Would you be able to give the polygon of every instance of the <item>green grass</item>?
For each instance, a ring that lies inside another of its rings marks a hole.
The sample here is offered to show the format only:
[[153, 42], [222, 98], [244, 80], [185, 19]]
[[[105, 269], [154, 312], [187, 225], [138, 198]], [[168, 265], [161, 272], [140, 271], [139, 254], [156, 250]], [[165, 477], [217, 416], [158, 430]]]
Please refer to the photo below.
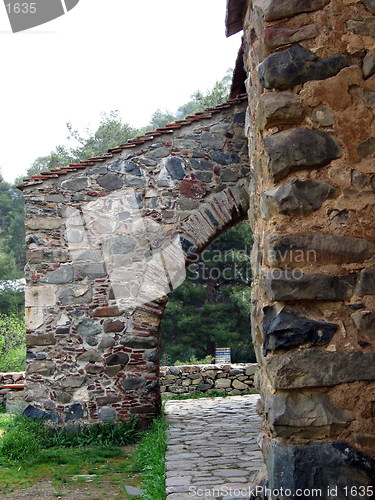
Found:
[[167, 439], [166, 435], [167, 423], [165, 417], [160, 417], [152, 423], [149, 431], [144, 434], [139, 443], [136, 454], [135, 461], [136, 469], [140, 472], [143, 485], [143, 491], [142, 500], [165, 500], [166, 496], [165, 487], [165, 454], [167, 446]]
[[124, 484], [140, 487], [140, 478], [135, 468], [134, 457], [134, 447], [130, 446], [139, 439], [136, 420], [111, 422], [80, 428], [75, 432], [64, 430], [54, 431], [45, 425], [44, 421], [0, 413], [0, 492], [7, 492], [30, 486], [41, 480], [52, 480], [54, 485], [73, 488], [77, 483], [86, 482], [86, 478], [72, 478], [76, 475], [95, 475], [94, 482], [100, 486], [101, 481], [108, 481], [124, 495]]

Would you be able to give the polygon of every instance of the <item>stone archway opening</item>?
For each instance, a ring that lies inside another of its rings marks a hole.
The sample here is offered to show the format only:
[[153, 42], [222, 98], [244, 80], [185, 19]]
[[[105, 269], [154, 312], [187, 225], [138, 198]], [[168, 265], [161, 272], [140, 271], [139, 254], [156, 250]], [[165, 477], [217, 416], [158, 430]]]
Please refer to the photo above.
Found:
[[231, 359], [233, 363], [255, 362], [255, 356], [251, 341], [250, 313], [251, 275], [250, 257], [252, 245], [252, 240], [248, 220], [233, 221], [233, 225], [219, 235], [198, 255], [193, 256], [187, 267], [186, 279], [177, 289], [170, 293], [161, 323], [161, 366], [170, 366], [175, 363], [198, 364], [201, 359], [206, 363], [215, 362], [216, 348], [226, 347], [231, 349]]

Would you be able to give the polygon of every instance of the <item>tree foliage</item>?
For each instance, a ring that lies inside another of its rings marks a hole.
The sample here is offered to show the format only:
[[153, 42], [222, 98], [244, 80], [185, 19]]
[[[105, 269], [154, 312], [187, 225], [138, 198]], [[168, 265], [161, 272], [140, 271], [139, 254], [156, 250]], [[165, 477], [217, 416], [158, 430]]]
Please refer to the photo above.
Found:
[[0, 314], [0, 372], [20, 371], [25, 369], [26, 346], [25, 345], [25, 325], [24, 320], [14, 315], [6, 315]]
[[250, 323], [250, 284], [251, 280], [250, 267], [251, 233], [247, 222], [243, 222], [216, 239], [189, 267], [186, 282], [171, 294], [163, 317], [161, 330], [162, 344], [162, 363], [172, 364], [177, 360], [186, 362], [193, 356], [203, 358], [208, 355], [214, 356], [216, 347], [230, 347], [232, 352], [232, 361], [239, 362], [255, 361], [255, 357], [251, 342]]

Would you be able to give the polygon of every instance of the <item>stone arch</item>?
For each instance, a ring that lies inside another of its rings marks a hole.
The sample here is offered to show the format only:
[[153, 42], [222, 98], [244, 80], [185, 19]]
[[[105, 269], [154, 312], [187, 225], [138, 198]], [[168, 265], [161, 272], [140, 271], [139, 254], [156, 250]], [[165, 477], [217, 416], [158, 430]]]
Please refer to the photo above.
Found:
[[249, 206], [248, 192], [249, 172], [247, 141], [244, 135], [246, 96], [242, 95], [224, 104], [162, 128], [111, 150], [103, 156], [34, 176], [22, 185], [26, 202], [27, 282], [26, 296], [28, 360], [26, 378], [26, 415], [47, 417], [61, 426], [74, 422], [96, 422], [136, 415], [143, 425], [158, 413], [160, 405], [158, 382], [159, 325], [168, 292], [184, 280], [185, 266], [192, 254], [198, 253], [223, 231], [245, 217]]

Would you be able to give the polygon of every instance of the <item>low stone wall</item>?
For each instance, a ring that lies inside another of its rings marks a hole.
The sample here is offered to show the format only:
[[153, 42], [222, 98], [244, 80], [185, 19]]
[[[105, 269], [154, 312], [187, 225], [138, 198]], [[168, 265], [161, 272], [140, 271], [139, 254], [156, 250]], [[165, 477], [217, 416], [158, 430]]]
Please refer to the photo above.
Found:
[[231, 395], [239, 395], [254, 389], [254, 377], [257, 370], [257, 364], [234, 364], [212, 365], [196, 365], [165, 367], [160, 368], [161, 391], [163, 396], [173, 396], [177, 394], [187, 394], [197, 392], [208, 392], [214, 389], [226, 392]]
[[[239, 395], [254, 389], [254, 378], [257, 368], [257, 364], [234, 364], [212, 365], [195, 365], [164, 367], [160, 367], [160, 381], [161, 391], [164, 396], [172, 396], [178, 394], [187, 394], [197, 392], [208, 392], [214, 389], [227, 392], [232, 395]], [[24, 382], [25, 376], [25, 372], [17, 372], [13, 373], [0, 373], [0, 405], [5, 405], [8, 410], [12, 408], [14, 404], [19, 405], [19, 401], [23, 396], [23, 390], [1, 389], [1, 386], [8, 384], [19, 384]]]

